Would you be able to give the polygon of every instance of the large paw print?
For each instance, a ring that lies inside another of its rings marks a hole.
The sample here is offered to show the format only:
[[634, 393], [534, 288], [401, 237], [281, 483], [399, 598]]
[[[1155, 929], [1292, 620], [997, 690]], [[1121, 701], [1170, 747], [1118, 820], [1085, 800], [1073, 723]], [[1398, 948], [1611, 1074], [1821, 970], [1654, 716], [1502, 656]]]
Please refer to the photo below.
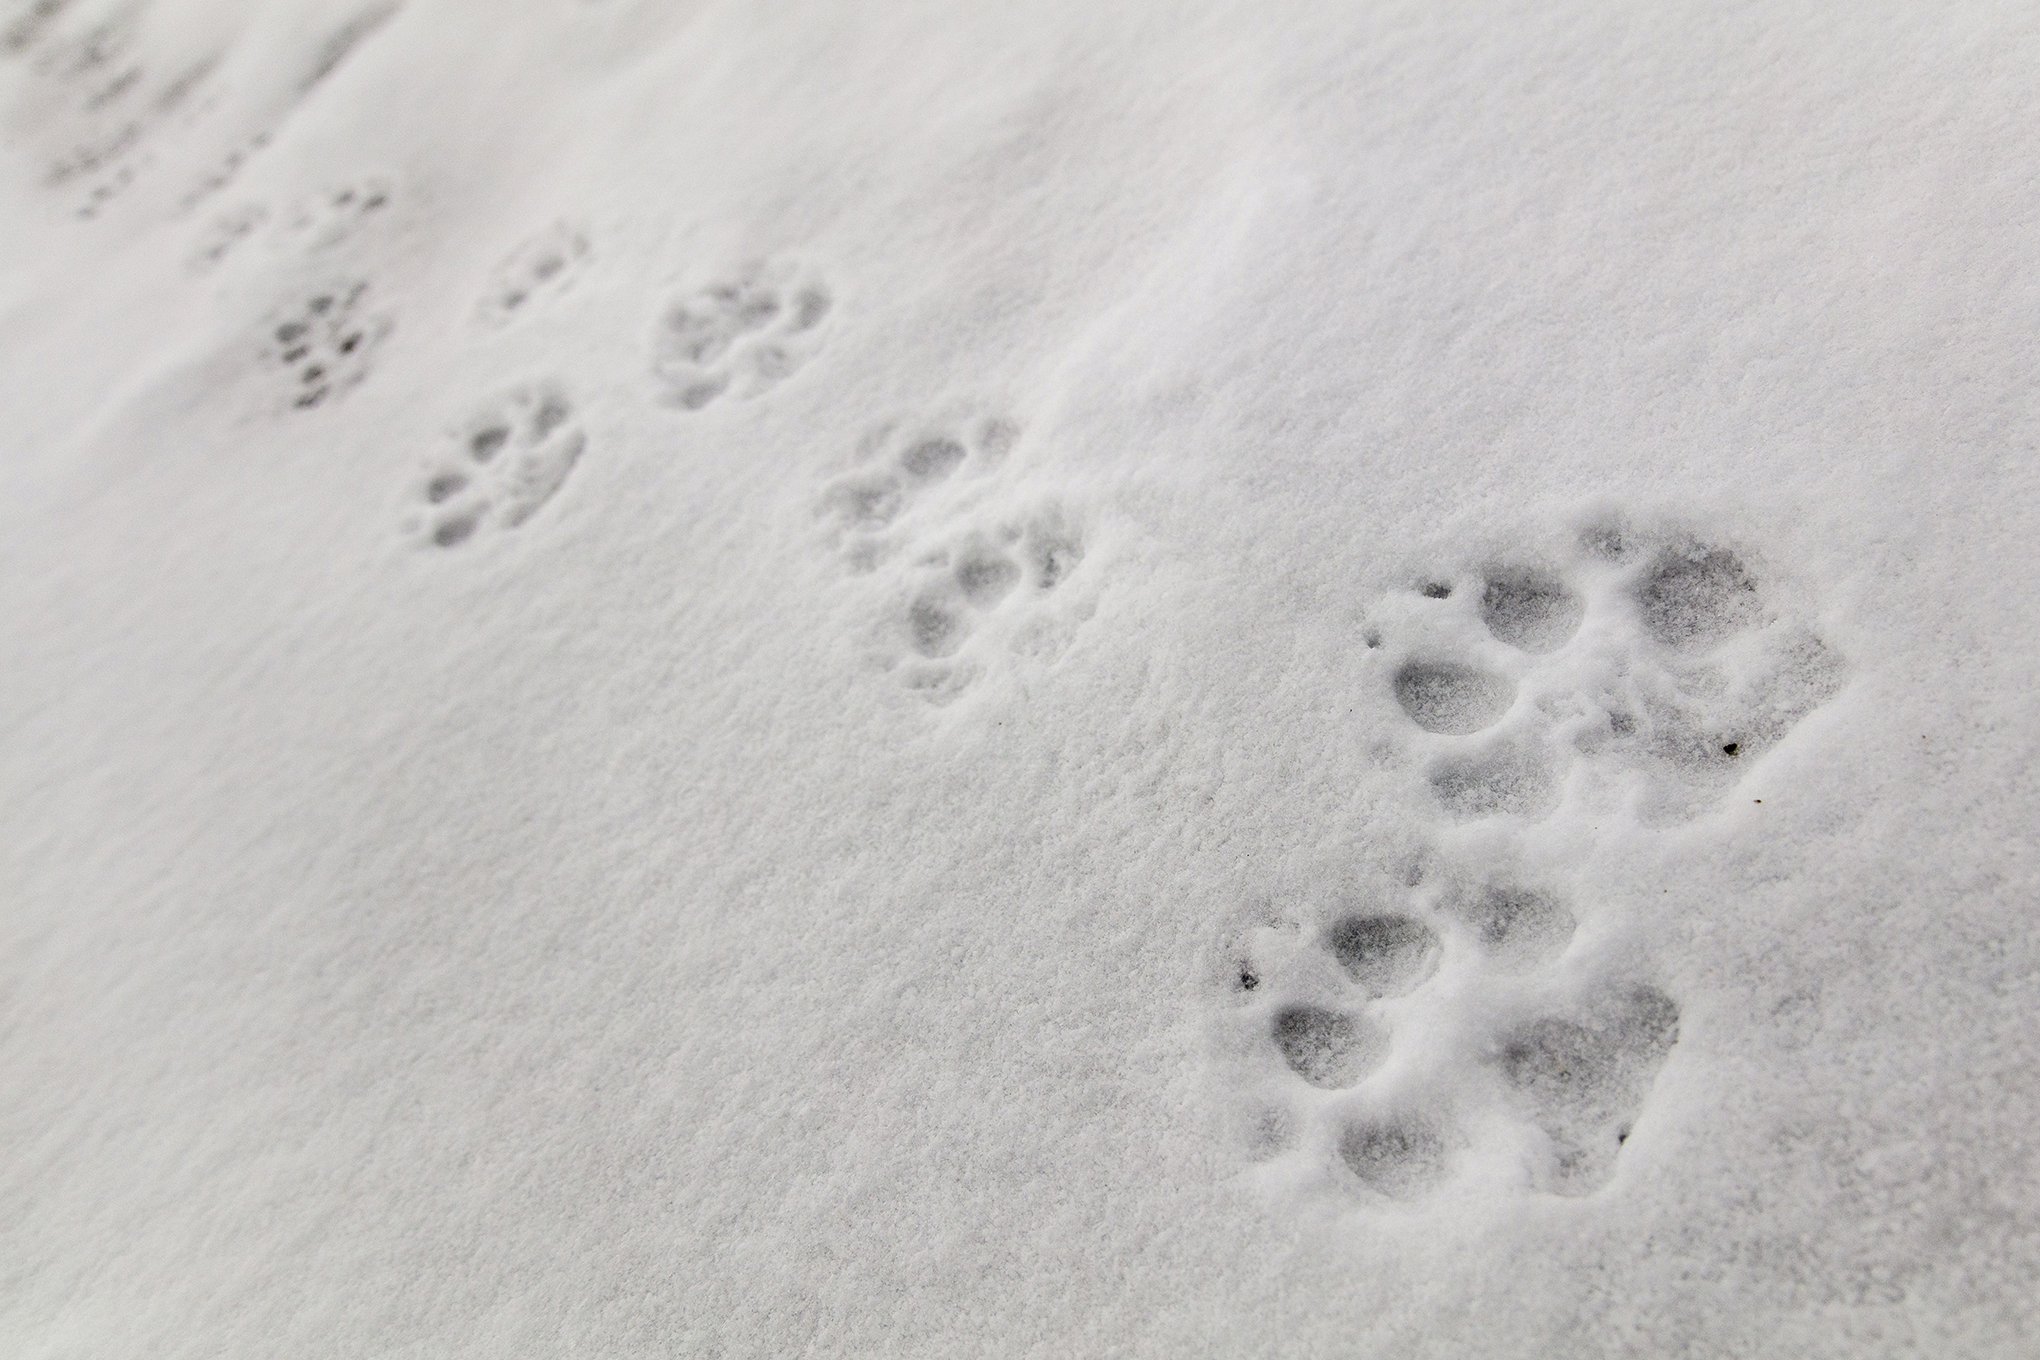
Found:
[[574, 420], [574, 407], [564, 388], [553, 382], [537, 382], [513, 388], [481, 406], [428, 467], [413, 494], [413, 507], [406, 524], [407, 533], [424, 545], [440, 549], [458, 548], [486, 529], [514, 530], [526, 522], [556, 496], [586, 449], [586, 437]]
[[1608, 1183], [1678, 1035], [1678, 1007], [1660, 991], [1567, 956], [1574, 949], [1575, 917], [1561, 893], [1505, 880], [1472, 882], [1414, 876], [1416, 882], [1373, 881], [1334, 902], [1286, 908], [1237, 933], [1224, 956], [1223, 1048], [1248, 1105], [1254, 1155], [1377, 1200], [1414, 1201], [1478, 1167], [1520, 1188], [1567, 1196], [1588, 1195]]
[[1038, 496], [993, 475], [1020, 434], [1017, 424], [1001, 416], [972, 421], [883, 427], [866, 438], [860, 469], [833, 482], [821, 496], [820, 511], [847, 569], [885, 603], [874, 646], [879, 664], [937, 703], [955, 699], [1009, 654], [1052, 662], [1094, 606], [1069, 586], [1085, 559], [1085, 536], [1078, 518], [1056, 498]]
[[270, 321], [266, 347], [268, 362], [282, 375], [287, 403], [295, 409], [313, 409], [357, 386], [371, 374], [376, 351], [392, 329], [392, 319], [369, 306], [369, 283], [352, 279], [332, 287], [317, 290]]
[[823, 344], [834, 301], [827, 285], [792, 261], [776, 258], [672, 299], [659, 320], [653, 367], [670, 403], [695, 411], [726, 395], [740, 399], [761, 395], [789, 377], [813, 357]]
[[1768, 605], [1753, 573], [1737, 553], [1676, 531], [1642, 535], [1598, 525], [1580, 536], [1578, 550], [1556, 563], [1496, 563], [1480, 571], [1448, 574], [1387, 598], [1376, 611], [1366, 639], [1403, 718], [1427, 735], [1415, 738], [1437, 804], [1455, 817], [1541, 819], [1569, 796], [1615, 798], [1648, 825], [1704, 814], [1758, 759], [1841, 687], [1845, 667], [1809, 628]]

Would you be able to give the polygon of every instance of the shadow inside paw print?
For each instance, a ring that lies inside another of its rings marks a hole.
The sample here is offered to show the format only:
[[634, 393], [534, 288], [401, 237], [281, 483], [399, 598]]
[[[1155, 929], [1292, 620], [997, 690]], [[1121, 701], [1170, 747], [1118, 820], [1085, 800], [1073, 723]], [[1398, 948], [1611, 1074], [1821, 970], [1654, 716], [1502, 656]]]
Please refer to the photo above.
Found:
[[746, 399], [762, 394], [792, 375], [821, 349], [834, 302], [827, 284], [789, 260], [769, 260], [672, 300], [660, 319], [653, 367], [671, 403], [687, 410], [698, 410], [725, 395]]
[[1447, 1145], [1443, 1129], [1421, 1116], [1401, 1115], [1388, 1118], [1369, 1118], [1349, 1124], [1339, 1136], [1338, 1149], [1341, 1160], [1360, 1181], [1374, 1191], [1395, 1200], [1410, 1200], [1437, 1186], [1447, 1171]]
[[562, 386], [545, 381], [514, 388], [487, 403], [471, 418], [449, 450], [438, 458], [419, 488], [413, 531], [422, 542], [439, 549], [459, 547], [489, 525], [506, 531], [521, 526], [555, 497], [585, 451], [586, 437], [574, 422], [574, 406]]
[[1679, 1038], [1679, 1006], [1656, 988], [1638, 987], [1618, 998], [1588, 1023], [1553, 1016], [1532, 1021], [1503, 1034], [1495, 1059], [1504, 1079], [1549, 1141], [1549, 1158], [1534, 1176], [1540, 1187], [1562, 1195], [1587, 1195], [1612, 1178], [1618, 1152], [1628, 1137], [1658, 1073]]
[[1367, 1024], [1362, 1017], [1321, 1007], [1305, 1005], [1284, 1008], [1274, 1016], [1271, 1036], [1291, 1071], [1313, 1086], [1326, 1089], [1341, 1089], [1353, 1086], [1382, 1062], [1388, 1048], [1386, 1032]]
[[1453, 911], [1474, 930], [1483, 948], [1506, 968], [1519, 969], [1546, 963], [1563, 953], [1576, 931], [1576, 919], [1567, 905], [1554, 894], [1507, 884], [1490, 884], [1460, 902]]
[[271, 323], [267, 349], [270, 362], [287, 376], [290, 405], [297, 409], [313, 409], [359, 384], [371, 374], [376, 350], [391, 331], [392, 323], [387, 315], [375, 313], [366, 305], [370, 286], [364, 281], [356, 281], [318, 291]]
[[1640, 617], [1649, 634], [1668, 646], [1682, 648], [1719, 643], [1738, 632], [1756, 626], [1762, 618], [1763, 606], [1755, 583], [1739, 558], [1726, 550], [1688, 543], [1665, 549], [1647, 570], [1636, 590]]
[[1401, 915], [1375, 914], [1347, 916], [1335, 923], [1326, 936], [1327, 947], [1348, 975], [1372, 997], [1394, 997], [1406, 994], [1427, 979], [1436, 968], [1441, 946], [1436, 932], [1418, 920]]

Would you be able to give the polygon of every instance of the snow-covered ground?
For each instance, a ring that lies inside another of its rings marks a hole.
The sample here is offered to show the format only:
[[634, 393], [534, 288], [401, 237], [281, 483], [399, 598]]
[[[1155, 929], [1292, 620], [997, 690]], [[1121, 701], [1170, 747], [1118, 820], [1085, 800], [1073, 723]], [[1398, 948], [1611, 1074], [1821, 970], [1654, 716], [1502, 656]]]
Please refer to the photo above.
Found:
[[0, 430], [0, 1354], [27, 1358], [892, 1355], [2017, 1356], [2040, 1344], [2040, 942], [2035, 939], [2040, 537], [2040, 10], [1992, 4], [668, 3], [652, 0], [9, 0], [0, 13]]

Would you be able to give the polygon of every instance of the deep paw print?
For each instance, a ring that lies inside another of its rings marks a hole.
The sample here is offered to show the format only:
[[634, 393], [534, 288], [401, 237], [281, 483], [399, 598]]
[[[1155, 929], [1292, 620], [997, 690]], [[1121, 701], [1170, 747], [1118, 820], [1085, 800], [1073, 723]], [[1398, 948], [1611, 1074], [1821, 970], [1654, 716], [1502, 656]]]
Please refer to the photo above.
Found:
[[1343, 1183], [1398, 1200], [1416, 1197], [1446, 1176], [1454, 1134], [1449, 1111], [1424, 1098], [1421, 1075], [1391, 1060], [1425, 1024], [1426, 995], [1447, 950], [1446, 923], [1407, 895], [1375, 887], [1337, 901], [1283, 909], [1237, 934], [1221, 965], [1230, 1004], [1222, 1008], [1221, 1045], [1247, 1099], [1258, 1158], [1313, 1164]]
[[1085, 559], [1085, 532], [1076, 515], [1059, 501], [985, 478], [1001, 465], [1020, 432], [1017, 424], [1002, 416], [947, 424], [884, 427], [866, 439], [860, 469], [833, 482], [821, 496], [820, 512], [850, 574], [869, 578], [874, 596], [887, 602], [877, 632], [876, 659], [909, 687], [940, 703], [954, 699], [1008, 655], [1053, 661], [1092, 607], [1067, 588]]
[[572, 223], [559, 221], [520, 244], [495, 266], [476, 309], [479, 319], [490, 325], [505, 325], [524, 313], [529, 305], [543, 297], [559, 294], [569, 289], [589, 261], [591, 250], [587, 229]]
[[[1465, 1166], [1499, 1167], [1516, 1188], [1562, 1195], [1587, 1195], [1607, 1184], [1678, 1035], [1678, 1007], [1654, 986], [1604, 979], [1576, 999], [1582, 965], [1560, 970], [1575, 935], [1576, 917], [1561, 892], [1502, 879], [1464, 881], [1432, 874], [1391, 885], [1377, 879], [1333, 904], [1271, 912], [1234, 935], [1222, 958], [1221, 1047], [1246, 1110], [1249, 1150], [1259, 1162], [1287, 1164], [1285, 1176], [1374, 1203], [1417, 1200], [1457, 1179]], [[1467, 1071], [1488, 1071], [1495, 1080], [1466, 1082]]]
[[269, 322], [265, 349], [270, 363], [283, 376], [288, 406], [302, 410], [317, 408], [363, 382], [372, 372], [376, 351], [394, 327], [389, 315], [375, 311], [369, 304], [370, 285], [358, 279], [316, 291]]
[[424, 473], [415, 492], [406, 532], [423, 544], [438, 549], [459, 548], [487, 529], [514, 530], [528, 521], [557, 495], [586, 449], [586, 437], [576, 421], [573, 403], [563, 387], [554, 382], [537, 382], [510, 389], [479, 408]]
[[1751, 765], [1840, 688], [1846, 668], [1809, 629], [1768, 604], [1758, 581], [1739, 554], [1674, 530], [1641, 536], [1618, 526], [1595, 525], [1579, 536], [1577, 549], [1540, 564], [1502, 562], [1417, 583], [1381, 602], [1365, 637], [1401, 717], [1424, 735], [1415, 739], [1437, 807], [1458, 820], [1503, 816], [1534, 821], [1554, 811], [1583, 769], [1589, 784], [1623, 785], [1635, 815], [1654, 825], [1704, 814]]
[[783, 382], [816, 355], [824, 342], [834, 304], [831, 291], [821, 279], [789, 259], [768, 260], [671, 300], [660, 317], [654, 349], [653, 369], [670, 404], [697, 411], [724, 396], [740, 399], [758, 396]]

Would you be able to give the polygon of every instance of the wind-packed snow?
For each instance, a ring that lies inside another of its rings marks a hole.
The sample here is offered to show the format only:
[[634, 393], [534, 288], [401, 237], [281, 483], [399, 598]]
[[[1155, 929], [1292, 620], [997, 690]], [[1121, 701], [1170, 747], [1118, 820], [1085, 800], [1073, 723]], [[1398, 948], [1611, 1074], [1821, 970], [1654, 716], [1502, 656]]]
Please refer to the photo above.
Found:
[[2034, 933], [2040, 599], [2040, 12], [2000, 5], [667, 3], [662, 0], [5, 0], [0, 41], [0, 1354], [23, 1357], [1040, 1355], [2025, 1356], [2040, 1340], [2040, 944]]

